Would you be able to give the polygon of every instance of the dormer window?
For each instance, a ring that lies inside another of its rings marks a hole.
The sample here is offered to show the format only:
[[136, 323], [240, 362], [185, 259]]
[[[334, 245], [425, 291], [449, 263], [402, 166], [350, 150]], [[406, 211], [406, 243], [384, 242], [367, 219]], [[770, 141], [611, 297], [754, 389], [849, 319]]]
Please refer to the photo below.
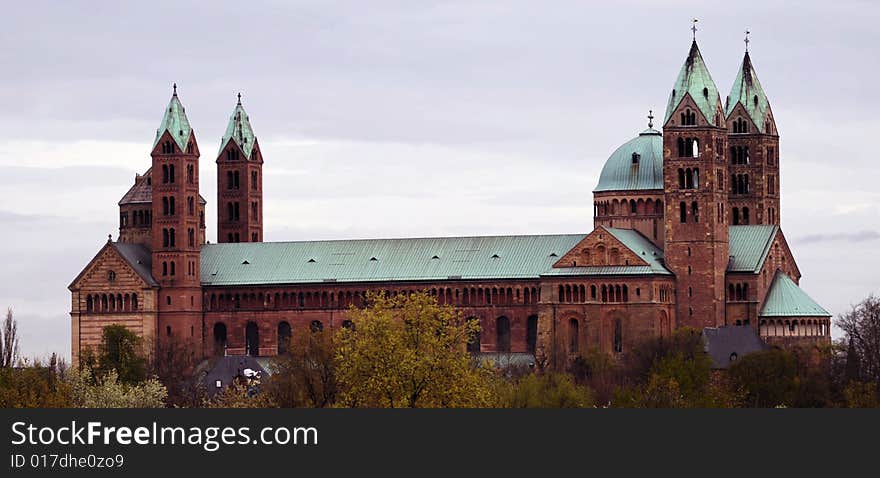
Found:
[[632, 164], [638, 164], [640, 159], [640, 154], [636, 152], [633, 152], [632, 155]]

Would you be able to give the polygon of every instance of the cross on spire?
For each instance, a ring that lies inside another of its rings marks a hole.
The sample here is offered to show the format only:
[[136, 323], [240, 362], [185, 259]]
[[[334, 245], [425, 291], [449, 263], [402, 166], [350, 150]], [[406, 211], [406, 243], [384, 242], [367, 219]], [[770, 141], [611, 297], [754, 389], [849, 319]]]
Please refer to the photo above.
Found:
[[748, 53], [748, 46], [750, 41], [749, 36], [750, 32], [751, 31], [747, 30], [745, 32], [745, 37], [744, 41], [745, 45], [745, 52]]
[[653, 128], [653, 121], [654, 117], [652, 111], [653, 110], [649, 110], [649, 114], [647, 117], [649, 120], [648, 125], [649, 129], [652, 128]]
[[692, 20], [692, 25], [691, 29], [693, 33], [693, 38], [694, 42], [696, 38], [696, 33], [698, 29], [697, 29], [696, 25], [698, 21], [697, 17]]
[[177, 86], [175, 81], [173, 84], [173, 96], [177, 96]]
[[240, 92], [237, 95], [238, 99], [238, 103], [236, 104], [241, 105], [241, 96], [242, 96]]

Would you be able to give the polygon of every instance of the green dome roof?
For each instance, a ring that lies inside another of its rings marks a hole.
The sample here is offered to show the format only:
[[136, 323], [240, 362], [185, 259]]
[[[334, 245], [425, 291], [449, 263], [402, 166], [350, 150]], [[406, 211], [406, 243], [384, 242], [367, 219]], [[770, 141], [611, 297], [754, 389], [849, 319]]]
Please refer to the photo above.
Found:
[[601, 172], [598, 184], [593, 192], [644, 190], [663, 190], [663, 142], [661, 133], [653, 128], [649, 128], [615, 150], [606, 162]]

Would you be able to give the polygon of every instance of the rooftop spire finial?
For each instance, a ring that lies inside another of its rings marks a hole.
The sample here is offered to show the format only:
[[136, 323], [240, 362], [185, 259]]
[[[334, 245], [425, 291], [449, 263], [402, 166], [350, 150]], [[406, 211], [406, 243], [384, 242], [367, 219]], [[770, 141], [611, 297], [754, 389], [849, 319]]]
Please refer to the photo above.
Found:
[[654, 118], [652, 110], [649, 110], [649, 114], [647, 117], [649, 120], [648, 125], [649, 129], [652, 128], [653, 128], [653, 120]]
[[692, 22], [692, 26], [691, 29], [693, 33], [693, 39], [695, 42], [696, 38], [696, 33], [698, 29], [697, 29], [696, 25], [698, 21], [698, 19], [697, 18], [693, 18]]
[[173, 84], [173, 96], [177, 96], [177, 86], [175, 81]]
[[237, 94], [238, 100], [237, 104], [240, 106], [241, 104], [241, 96], [242, 96], [240, 92]]
[[745, 37], [744, 41], [745, 45], [745, 52], [748, 53], [748, 47], [750, 40], [749, 38], [750, 32], [748, 29], [745, 32]]

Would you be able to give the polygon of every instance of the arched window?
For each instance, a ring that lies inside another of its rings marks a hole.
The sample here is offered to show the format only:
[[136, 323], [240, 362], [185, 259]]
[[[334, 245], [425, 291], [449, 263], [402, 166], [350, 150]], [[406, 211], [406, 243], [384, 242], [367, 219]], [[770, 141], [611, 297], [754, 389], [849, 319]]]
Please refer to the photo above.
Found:
[[739, 225], [740, 223], [740, 218], [739, 209], [735, 207], [732, 210], [732, 219], [733, 225]]
[[593, 299], [593, 300], [597, 299], [597, 288], [595, 285], [591, 285], [590, 287], [591, 299]]
[[698, 158], [699, 156], [699, 143], [698, 139], [694, 138], [692, 141], [692, 147], [691, 154], [693, 158]]
[[745, 206], [742, 210], [742, 218], [743, 224], [747, 225], [750, 223], [749, 212], [749, 208]]
[[558, 290], [558, 302], [560, 302], [560, 303], [565, 301], [565, 294], [564, 287], [563, 285], [559, 285]]
[[225, 324], [221, 322], [214, 323], [213, 332], [214, 356], [224, 356], [227, 343], [227, 329]]
[[694, 186], [693, 175], [693, 171], [689, 168], [685, 170], [685, 188], [688, 189], [692, 189]]
[[602, 290], [602, 301], [603, 303], [608, 302], [608, 294], [607, 285], [602, 285], [601, 292]]
[[692, 214], [694, 224], [699, 222], [699, 218], [698, 203], [696, 202], [692, 202], [691, 208], [692, 210]]
[[637, 204], [635, 200], [631, 199], [630, 202], [630, 210], [631, 214], [636, 214], [637, 212]]
[[622, 326], [621, 319], [617, 318], [614, 322], [613, 347], [613, 351], [617, 353], [621, 353], [623, 349], [622, 338]]
[[686, 222], [687, 208], [685, 203], [681, 201], [680, 206], [680, 220], [681, 224]]
[[173, 196], [169, 198], [169, 211], [170, 215], [176, 215], [175, 199]]
[[685, 174], [684, 169], [680, 168], [678, 170], [679, 185], [679, 189], [685, 189], [686, 184], [685, 181]]
[[728, 301], [732, 301], [735, 300], [735, 286], [732, 284], [730, 284], [728, 290]]
[[246, 348], [246, 354], [252, 356], [259, 356], [259, 331], [258, 326], [254, 321], [249, 321], [246, 326], [245, 336]]
[[578, 353], [579, 349], [579, 324], [577, 319], [572, 318], [569, 322], [569, 329], [568, 333], [569, 337], [569, 353], [573, 354]]
[[292, 333], [290, 323], [283, 321], [278, 324], [277, 332], [278, 336], [277, 341], [277, 352], [280, 356], [288, 353], [290, 348], [291, 338]]
[[510, 348], [511, 344], [510, 339], [510, 326], [509, 319], [503, 316], [496, 319], [496, 332], [497, 344], [496, 348], [498, 352], [510, 352]]
[[685, 157], [686, 155], [685, 140], [682, 138], [678, 138], [677, 142], [678, 150], [678, 157]]
[[228, 221], [233, 221], [234, 219], [234, 210], [233, 206], [231, 202], [230, 202], [228, 203], [227, 204], [227, 211]]
[[538, 331], [538, 316], [533, 315], [528, 317], [527, 321], [526, 338], [527, 352], [534, 354], [536, 352], [536, 348]]

